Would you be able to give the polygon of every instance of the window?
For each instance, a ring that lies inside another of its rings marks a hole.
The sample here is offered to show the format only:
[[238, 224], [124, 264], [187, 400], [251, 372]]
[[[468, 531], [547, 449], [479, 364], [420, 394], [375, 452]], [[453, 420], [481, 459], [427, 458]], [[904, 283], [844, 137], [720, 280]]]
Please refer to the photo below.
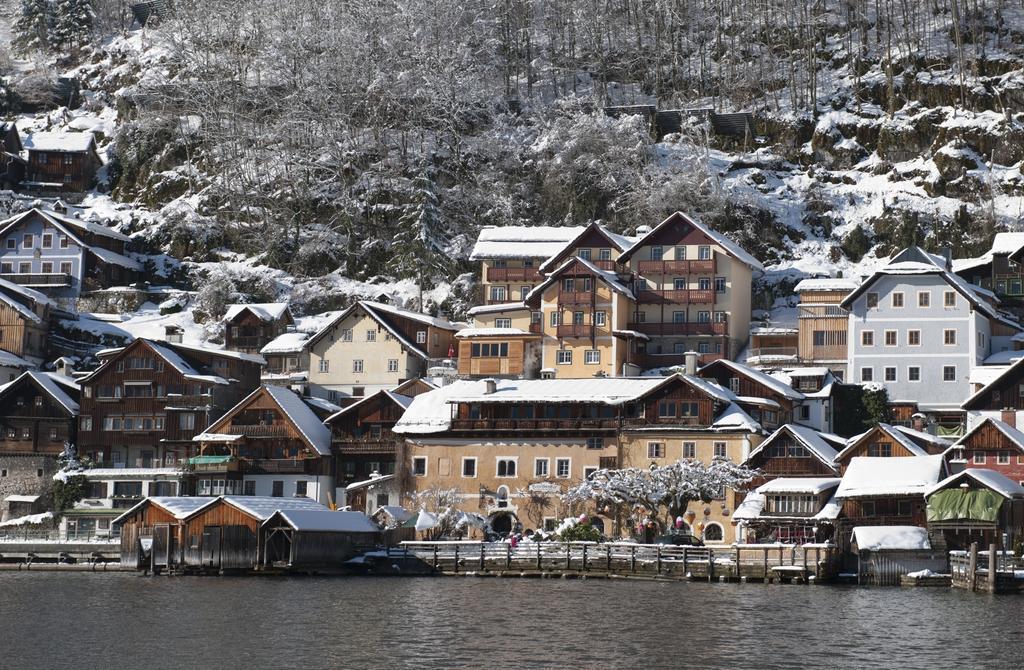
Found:
[[31, 439], [31, 429], [28, 427], [23, 427], [21, 430], [21, 439], [26, 440]]
[[47, 249], [52, 248], [53, 234], [47, 233], [42, 235], [42, 248]]
[[567, 365], [572, 363], [572, 350], [558, 350], [556, 353], [556, 360], [557, 364], [563, 365]]
[[491, 286], [490, 289], [490, 300], [496, 302], [504, 302], [506, 299], [506, 290], [504, 286]]
[[606, 311], [597, 311], [595, 314], [595, 325], [603, 328], [606, 324]]
[[604, 449], [604, 438], [598, 437], [587, 438], [586, 445], [587, 449]]
[[550, 312], [550, 326], [558, 326], [560, 323], [560, 313], [556, 311]]
[[899, 499], [897, 505], [897, 512], [899, 516], [911, 516], [912, 512], [912, 505], [910, 499]]
[[861, 382], [869, 382], [873, 381], [873, 368], [869, 367], [861, 367]]
[[799, 409], [800, 409], [800, 420], [810, 420], [810, 405], [801, 405]]
[[321, 359], [319, 362], [319, 373], [329, 373], [329, 361], [326, 359]]
[[909, 330], [907, 334], [908, 344], [911, 346], [920, 346], [921, 342], [921, 330]]
[[367, 342], [376, 342], [376, 337], [377, 331], [374, 329], [370, 329], [366, 331], [366, 338], [365, 338]]
[[864, 501], [861, 505], [861, 515], [864, 517], [871, 517], [875, 516], [875, 505], [874, 501]]
[[892, 443], [880, 442], [878, 443], [872, 443], [868, 445], [867, 451], [868, 457], [892, 457]]
[[873, 337], [873, 331], [869, 330], [866, 330], [861, 333], [862, 346], [873, 346], [874, 342]]
[[897, 346], [898, 341], [897, 330], [887, 330], [884, 332], [885, 342], [885, 346]]
[[556, 478], [570, 478], [571, 463], [571, 459], [565, 458], [558, 458], [556, 461]]
[[67, 275], [71, 275], [73, 271], [72, 268], [73, 267], [71, 262], [61, 262], [59, 266], [59, 270], [61, 274]]
[[599, 260], [611, 260], [611, 248], [600, 248], [598, 255]]
[[80, 431], [92, 431], [92, 416], [81, 416], [80, 419]]
[[516, 476], [516, 460], [511, 458], [498, 458], [497, 461], [496, 477], [508, 478]]
[[23, 248], [27, 249], [32, 248], [33, 244], [33, 234], [25, 234], [23, 237]]
[[465, 478], [475, 478], [477, 475], [477, 459], [474, 457], [464, 457], [462, 460], [462, 476]]
[[953, 291], [944, 291], [944, 307], [948, 308], [952, 308], [956, 306], [956, 293]]
[[894, 308], [900, 308], [904, 307], [904, 293], [900, 292], [893, 292], [891, 295], [891, 306]]
[[16, 239], [14, 238], [8, 238], [6, 241], [6, 248], [11, 250], [16, 249]]
[[534, 473], [535, 477], [547, 477], [549, 473], [549, 459], [545, 458], [537, 458], [535, 461], [535, 471]]
[[698, 289], [706, 291], [711, 289], [711, 279], [706, 277], [702, 277], [698, 279]]
[[243, 484], [243, 495], [250, 496], [255, 496], [255, 486], [256, 482], [253, 480], [246, 480]]
[[179, 416], [179, 429], [184, 430], [195, 430], [195, 414], [191, 413], [181, 413]]
[[956, 381], [956, 366], [943, 366], [943, 382], [952, 382]]
[[306, 497], [308, 489], [308, 482], [303, 480], [295, 482], [295, 497]]
[[387, 368], [388, 372], [398, 372], [398, 359], [388, 359]]
[[724, 535], [723, 529], [721, 525], [715, 522], [710, 522], [706, 527], [704, 531], [704, 540], [710, 542], [719, 542], [723, 541]]
[[986, 464], [986, 452], [982, 451], [974, 451], [973, 454], [973, 460], [972, 458], [974, 464]]
[[13, 273], [13, 263], [9, 262], [0, 263], [0, 273], [10, 274]]
[[884, 380], [887, 382], [897, 382], [897, 368], [893, 366], [888, 366], [884, 368]]
[[600, 354], [601, 354], [600, 350], [585, 350], [585, 358], [584, 362], [588, 365], [593, 365], [600, 364], [601, 360]]
[[718, 293], [724, 293], [726, 290], [726, 277], [715, 277], [714, 283], [715, 287], [715, 291]]
[[19, 266], [19, 274], [31, 274], [31, 262], [20, 262], [18, 268]]
[[573, 325], [584, 325], [584, 311], [573, 311], [572, 321]]
[[1000, 451], [997, 455], [997, 464], [1004, 465], [1008, 465], [1010, 462], [1010, 453], [1007, 451]]
[[271, 497], [283, 497], [283, 492], [284, 482], [281, 480], [273, 480], [272, 483], [272, 490]]
[[594, 466], [585, 466], [583, 472], [584, 479], [589, 480], [598, 470], [598, 468]]
[[944, 329], [943, 334], [944, 345], [956, 345], [957, 333], [956, 329]]
[[926, 291], [921, 291], [917, 293], [918, 297], [918, 306], [924, 308], [930, 307], [930, 292]]
[[532, 287], [527, 285], [523, 285], [520, 289], [520, 295], [521, 299], [525, 301], [532, 289]]
[[69, 238], [65, 235], [61, 235], [60, 238], [60, 248], [65, 249], [69, 247]]
[[727, 443], [723, 442], [714, 442], [714, 458], [727, 458]]
[[417, 456], [412, 458], [412, 472], [413, 476], [425, 476], [427, 473], [427, 457], [423, 456]]
[[920, 366], [909, 366], [908, 369], [907, 380], [913, 382], [920, 382]]
[[651, 260], [658, 261], [662, 261], [664, 251], [662, 246], [656, 246], [651, 248]]
[[341, 341], [346, 342], [352, 342], [353, 338], [353, 332], [351, 328], [347, 329], [343, 329], [341, 332]]
[[353, 360], [352, 369], [353, 373], [363, 373], [364, 369], [364, 361], [361, 359]]
[[508, 357], [508, 343], [484, 343], [473, 343], [471, 346], [471, 357]]
[[584, 249], [580, 249], [578, 254], [580, 258], [587, 261], [591, 260], [591, 250], [586, 248], [582, 248]]
[[426, 344], [426, 331], [416, 331], [416, 342], [419, 344]]
[[511, 318], [495, 318], [495, 328], [512, 328], [512, 322]]
[[698, 260], [711, 260], [711, 246], [698, 246]]
[[658, 410], [660, 418], [676, 418], [676, 405], [675, 401], [667, 400], [661, 400], [659, 403], [659, 408]]
[[870, 292], [866, 294], [866, 306], [868, 309], [877, 308], [879, 303], [879, 294], [876, 292]]
[[682, 449], [682, 458], [689, 459], [693, 459], [697, 456], [695, 454], [696, 448], [696, 442], [683, 442]]
[[660, 442], [648, 442], [648, 458], [652, 459], [659, 458], [664, 458], [665, 454], [665, 444]]

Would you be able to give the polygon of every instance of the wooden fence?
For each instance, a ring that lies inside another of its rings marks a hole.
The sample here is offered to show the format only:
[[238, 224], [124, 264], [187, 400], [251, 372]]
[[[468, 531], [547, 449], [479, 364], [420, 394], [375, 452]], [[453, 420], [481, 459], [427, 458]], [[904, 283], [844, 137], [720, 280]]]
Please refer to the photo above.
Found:
[[1017, 575], [1024, 571], [1024, 557], [1014, 556], [1010, 551], [999, 551], [991, 544], [989, 551], [979, 551], [975, 542], [968, 551], [949, 551], [949, 565], [952, 582], [952, 586], [973, 591], [978, 590], [993, 592], [1019, 591], [1024, 589], [1024, 579], [1018, 579]]
[[749, 579], [769, 581], [780, 580], [825, 580], [832, 574], [836, 550], [832, 544], [782, 545], [730, 545], [711, 547], [699, 547], [621, 543], [553, 542], [526, 542], [514, 547], [507, 543], [467, 542], [417, 542], [402, 542], [402, 547], [443, 574], [480, 573], [554, 574], [569, 575], [665, 577], [683, 579], [730, 580]]

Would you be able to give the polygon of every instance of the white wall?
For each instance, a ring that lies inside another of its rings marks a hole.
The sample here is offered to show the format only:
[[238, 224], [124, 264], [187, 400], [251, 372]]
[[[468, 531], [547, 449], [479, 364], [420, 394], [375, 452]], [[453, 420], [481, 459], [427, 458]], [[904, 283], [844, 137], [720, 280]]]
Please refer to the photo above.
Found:
[[248, 475], [243, 476], [243, 482], [251, 481], [255, 482], [255, 495], [269, 497], [273, 495], [273, 481], [283, 481], [283, 498], [295, 498], [296, 482], [301, 481], [307, 482], [307, 490], [306, 497], [313, 499], [325, 505], [330, 503], [329, 497], [334, 491], [334, 477], [327, 475], [295, 475], [283, 474], [261, 475]]

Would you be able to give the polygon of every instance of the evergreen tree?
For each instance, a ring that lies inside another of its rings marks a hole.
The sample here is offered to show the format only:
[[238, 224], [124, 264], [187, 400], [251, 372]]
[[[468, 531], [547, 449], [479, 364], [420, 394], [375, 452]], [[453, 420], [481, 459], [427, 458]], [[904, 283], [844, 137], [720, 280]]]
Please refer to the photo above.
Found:
[[51, 45], [55, 48], [67, 51], [74, 51], [84, 43], [92, 33], [95, 21], [95, 15], [92, 5], [92, 0], [57, 0], [50, 38]]
[[50, 6], [48, 0], [22, 0], [21, 10], [12, 25], [13, 40], [12, 44], [17, 52], [24, 53], [49, 49]]
[[416, 276], [420, 283], [429, 282], [436, 275], [442, 275], [448, 270], [449, 260], [444, 253], [447, 240], [444, 217], [439, 207], [439, 201], [436, 189], [436, 175], [433, 167], [427, 164], [413, 180], [410, 201], [398, 222], [399, 228], [393, 240], [396, 250], [397, 272], [402, 276]]

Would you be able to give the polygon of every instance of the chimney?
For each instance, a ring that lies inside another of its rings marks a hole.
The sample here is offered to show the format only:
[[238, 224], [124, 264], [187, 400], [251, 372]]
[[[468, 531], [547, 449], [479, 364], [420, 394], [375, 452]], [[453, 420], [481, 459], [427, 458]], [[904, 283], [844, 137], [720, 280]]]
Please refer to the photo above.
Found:
[[497, 380], [493, 378], [485, 378], [483, 381], [485, 385], [484, 395], [489, 395], [494, 394], [496, 391]]
[[1012, 427], [1016, 429], [1016, 411], [1012, 408], [1005, 408], [1001, 411], [1001, 415], [1000, 417], [1003, 422]]
[[945, 263], [945, 268], [948, 272], [952, 270], [952, 250], [950, 246], [944, 246], [940, 249], [940, 253], [944, 259]]
[[927, 432], [927, 418], [924, 414], [920, 413], [915, 413], [912, 417], [912, 429], [922, 432]]
[[684, 355], [684, 360], [685, 374], [692, 376], [696, 374], [697, 370], [698, 353], [693, 351], [687, 351]]

